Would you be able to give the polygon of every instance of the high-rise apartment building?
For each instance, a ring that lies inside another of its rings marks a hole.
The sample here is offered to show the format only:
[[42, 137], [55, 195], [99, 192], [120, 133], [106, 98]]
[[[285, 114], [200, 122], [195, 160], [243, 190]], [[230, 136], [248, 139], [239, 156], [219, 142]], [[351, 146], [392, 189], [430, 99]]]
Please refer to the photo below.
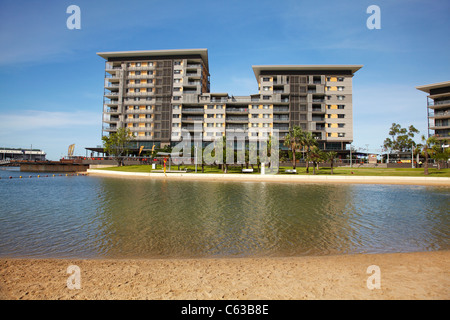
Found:
[[318, 141], [320, 149], [344, 151], [353, 138], [352, 97], [352, 76], [363, 66], [359, 65], [326, 65], [252, 66], [258, 85], [258, 93], [247, 96], [234, 96], [227, 93], [211, 93], [207, 48], [192, 50], [171, 50], [112, 52], [97, 53], [106, 60], [103, 118], [103, 134], [116, 131], [120, 127], [129, 128], [136, 137], [136, 143], [147, 148], [176, 144], [181, 140], [182, 132], [187, 130], [191, 133], [201, 134], [205, 141], [210, 141], [215, 137], [224, 135], [227, 129], [243, 129], [247, 137], [269, 134], [272, 129], [278, 129], [281, 141], [291, 126], [299, 126], [304, 130], [312, 132]]
[[450, 81], [418, 86], [417, 89], [422, 91], [428, 93], [427, 100], [428, 130], [428, 136], [434, 136], [438, 140], [450, 140]]

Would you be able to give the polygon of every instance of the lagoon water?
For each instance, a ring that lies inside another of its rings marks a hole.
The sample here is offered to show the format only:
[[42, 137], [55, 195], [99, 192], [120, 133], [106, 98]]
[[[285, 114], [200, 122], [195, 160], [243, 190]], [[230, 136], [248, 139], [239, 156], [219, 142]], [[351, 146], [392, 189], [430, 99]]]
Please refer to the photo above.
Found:
[[37, 258], [181, 258], [287, 256], [450, 250], [450, 187], [344, 184], [303, 184], [252, 182], [173, 181], [82, 176], [53, 176], [37, 178], [37, 174], [1, 169], [0, 174], [0, 257]]

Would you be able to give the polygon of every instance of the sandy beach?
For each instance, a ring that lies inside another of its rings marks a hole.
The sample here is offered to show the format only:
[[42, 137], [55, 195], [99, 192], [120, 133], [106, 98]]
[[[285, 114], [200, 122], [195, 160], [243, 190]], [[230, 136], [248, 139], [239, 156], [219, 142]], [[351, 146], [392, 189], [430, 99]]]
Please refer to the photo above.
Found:
[[219, 181], [248, 182], [266, 182], [289, 183], [336, 183], [340, 184], [344, 183], [349, 184], [385, 184], [408, 185], [441, 186], [450, 187], [450, 178], [444, 177], [383, 176], [353, 176], [331, 175], [291, 175], [287, 174], [281, 175], [241, 174], [230, 174], [170, 173], [151, 173], [104, 170], [88, 169], [86, 174], [94, 176], [114, 177], [140, 179], [154, 179], [177, 180]]
[[[105, 260], [37, 259], [0, 259], [0, 299], [93, 299], [216, 300], [242, 299], [257, 300], [346, 299], [368, 300], [391, 299], [450, 299], [450, 250], [429, 252], [381, 254], [369, 254], [275, 258], [193, 259]], [[70, 265], [79, 266], [81, 289], [68, 289], [67, 282], [69, 276], [67, 270]], [[368, 273], [368, 267], [374, 265], [379, 267], [380, 288], [368, 289], [367, 280], [377, 273]]]

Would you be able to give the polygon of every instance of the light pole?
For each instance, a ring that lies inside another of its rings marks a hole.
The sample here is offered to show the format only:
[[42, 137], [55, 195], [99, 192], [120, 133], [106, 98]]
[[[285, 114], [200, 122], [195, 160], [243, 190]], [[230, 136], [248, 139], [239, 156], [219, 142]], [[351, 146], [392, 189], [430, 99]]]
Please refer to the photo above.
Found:
[[352, 169], [352, 144], [350, 144], [350, 166]]
[[194, 151], [195, 157], [195, 173], [197, 173], [197, 146], [194, 146], [194, 149], [195, 153]]
[[414, 167], [414, 145], [412, 145], [411, 158], [411, 163], [413, 169]]

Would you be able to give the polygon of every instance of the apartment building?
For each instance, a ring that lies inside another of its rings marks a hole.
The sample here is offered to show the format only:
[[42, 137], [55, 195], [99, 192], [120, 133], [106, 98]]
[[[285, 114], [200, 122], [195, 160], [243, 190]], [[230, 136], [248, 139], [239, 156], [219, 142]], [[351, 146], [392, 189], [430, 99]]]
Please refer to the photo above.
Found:
[[136, 138], [137, 145], [147, 148], [174, 145], [181, 141], [183, 132], [200, 135], [205, 142], [225, 134], [226, 130], [239, 129], [249, 138], [269, 134], [274, 129], [279, 130], [281, 144], [290, 127], [298, 125], [304, 130], [311, 131], [318, 141], [320, 149], [342, 151], [346, 150], [346, 145], [353, 141], [352, 95], [352, 76], [363, 66], [359, 65], [327, 65], [253, 66], [259, 92], [248, 96], [234, 96], [227, 93], [211, 93], [207, 48], [191, 50], [168, 50], [113, 52], [97, 53], [106, 60], [103, 117], [103, 134], [114, 132], [121, 127], [129, 128]]
[[417, 86], [416, 89], [427, 93], [427, 104], [428, 126], [428, 136], [435, 136], [437, 140], [450, 140], [450, 81], [449, 81], [425, 85]]

